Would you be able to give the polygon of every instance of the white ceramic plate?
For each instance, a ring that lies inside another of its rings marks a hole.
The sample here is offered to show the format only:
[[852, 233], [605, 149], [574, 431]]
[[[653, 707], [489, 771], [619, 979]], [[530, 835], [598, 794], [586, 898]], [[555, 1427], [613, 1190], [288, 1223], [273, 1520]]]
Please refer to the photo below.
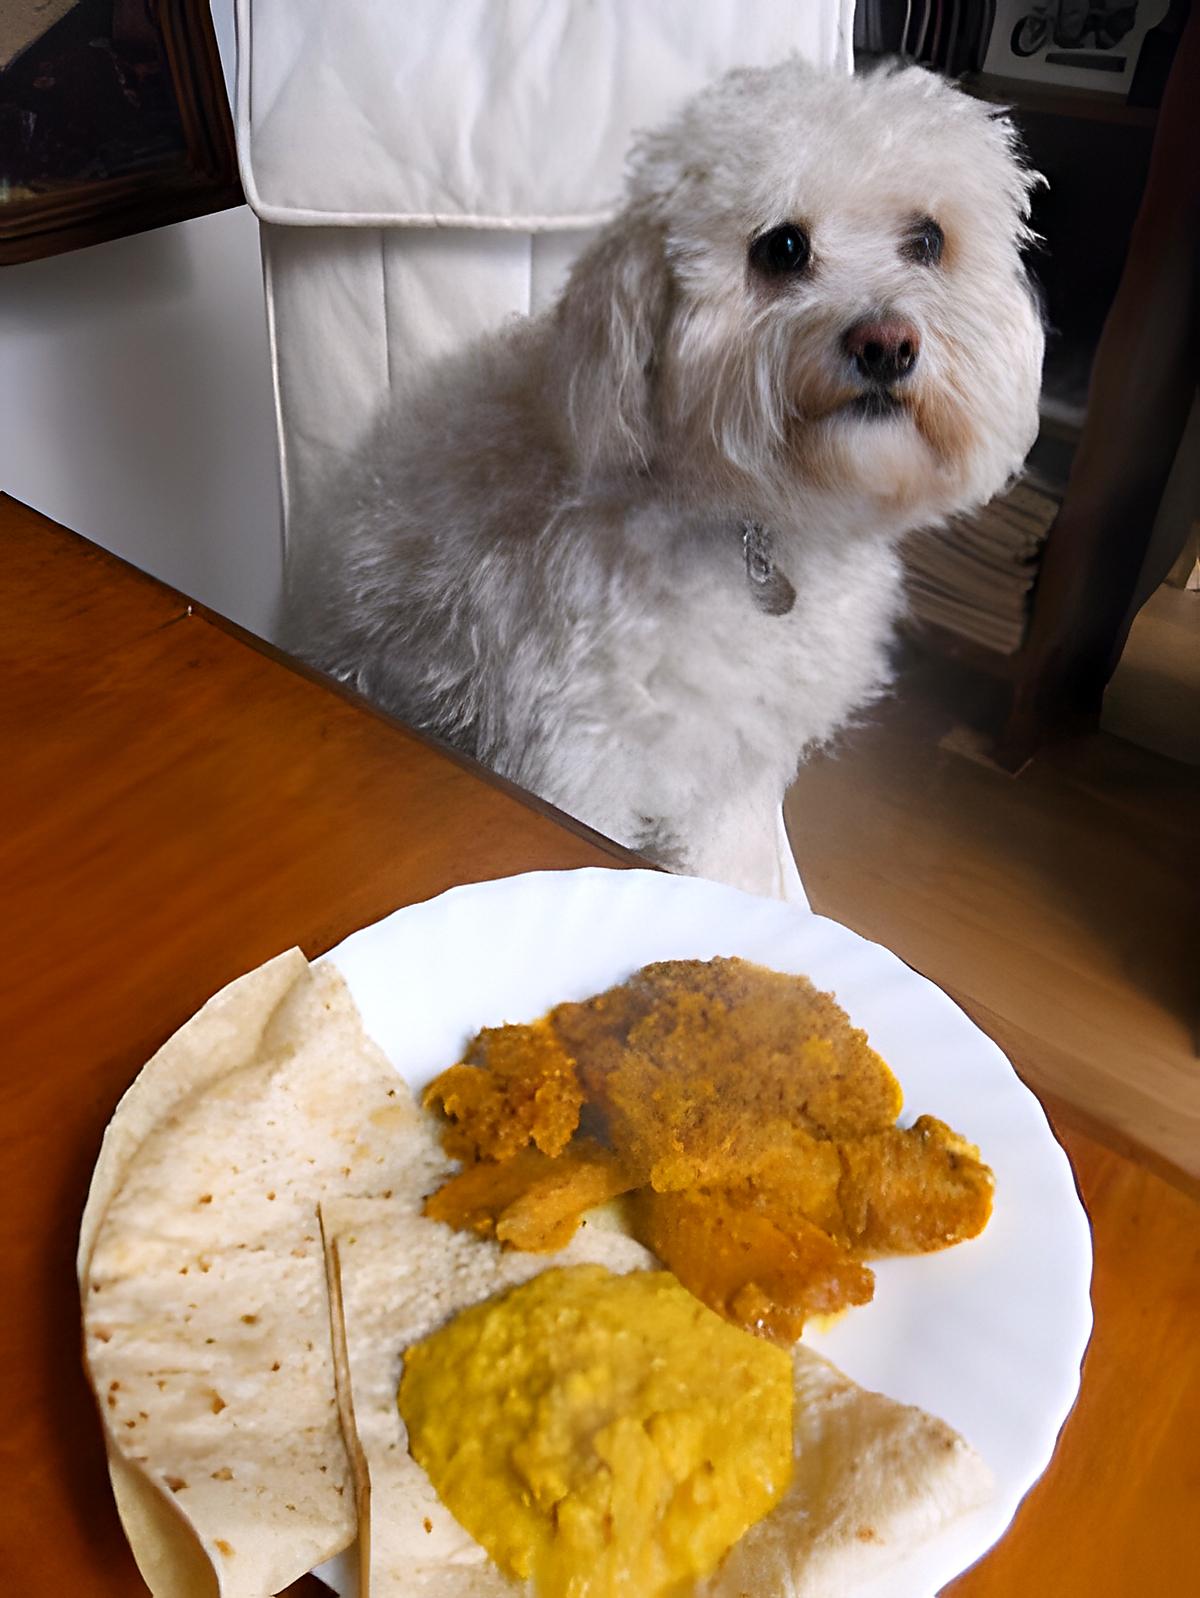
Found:
[[809, 977], [833, 992], [893, 1068], [905, 1091], [904, 1123], [933, 1112], [978, 1144], [996, 1174], [995, 1214], [982, 1237], [941, 1254], [879, 1262], [874, 1301], [804, 1339], [861, 1384], [940, 1415], [970, 1440], [993, 1468], [998, 1484], [993, 1501], [931, 1541], [885, 1579], [861, 1587], [860, 1598], [929, 1598], [1001, 1537], [1023, 1496], [1045, 1468], [1078, 1389], [1080, 1364], [1090, 1333], [1091, 1238], [1069, 1164], [1039, 1105], [994, 1043], [941, 991], [886, 950], [811, 912], [707, 882], [643, 871], [599, 870], [525, 875], [456, 889], [355, 933], [329, 954], [349, 983], [368, 1030], [415, 1089], [459, 1056], [466, 1039], [482, 1026], [533, 1019], [558, 1001], [588, 997], [654, 959], [735, 955]]

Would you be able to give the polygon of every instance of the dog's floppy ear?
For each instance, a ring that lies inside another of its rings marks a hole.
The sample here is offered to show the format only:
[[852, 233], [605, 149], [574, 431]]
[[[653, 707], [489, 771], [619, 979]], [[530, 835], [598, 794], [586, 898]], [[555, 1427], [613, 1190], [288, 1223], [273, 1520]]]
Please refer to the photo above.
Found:
[[663, 227], [641, 208], [628, 209], [607, 227], [577, 261], [556, 312], [554, 357], [564, 382], [564, 410], [586, 474], [645, 467], [652, 451], [652, 374], [655, 353], [669, 310], [670, 276], [666, 259]]

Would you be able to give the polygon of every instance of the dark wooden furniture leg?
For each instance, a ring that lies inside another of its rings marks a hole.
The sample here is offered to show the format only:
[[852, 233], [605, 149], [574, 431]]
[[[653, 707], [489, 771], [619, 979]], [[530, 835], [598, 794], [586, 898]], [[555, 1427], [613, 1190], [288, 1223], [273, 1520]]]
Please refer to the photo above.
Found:
[[1044, 743], [1096, 724], [1106, 684], [1114, 671], [1137, 610], [1166, 574], [1179, 551], [1167, 551], [1160, 571], [1143, 570], [1156, 515], [1186, 424], [1200, 372], [1200, 5], [1195, 5], [1185, 26], [1161, 108], [1147, 181], [1119, 288], [1104, 327], [1094, 363], [1087, 417], [1059, 515], [1050, 531], [1008, 720], [997, 744], [996, 759], [1010, 770], [1018, 769]]

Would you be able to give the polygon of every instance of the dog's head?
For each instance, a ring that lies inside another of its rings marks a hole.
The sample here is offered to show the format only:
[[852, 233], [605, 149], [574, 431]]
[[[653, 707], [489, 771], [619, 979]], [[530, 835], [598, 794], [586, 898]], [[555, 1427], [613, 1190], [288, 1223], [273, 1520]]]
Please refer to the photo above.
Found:
[[566, 408], [581, 457], [592, 471], [655, 469], [736, 503], [828, 494], [885, 522], [908, 525], [988, 499], [1018, 469], [1035, 436], [1043, 334], [1021, 258], [1033, 175], [1022, 165], [1006, 118], [921, 69], [890, 70], [850, 79], [817, 73], [794, 60], [772, 69], [735, 71], [693, 100], [668, 127], [641, 140], [632, 161], [628, 204], [576, 266], [556, 314], [554, 356], [567, 381]]

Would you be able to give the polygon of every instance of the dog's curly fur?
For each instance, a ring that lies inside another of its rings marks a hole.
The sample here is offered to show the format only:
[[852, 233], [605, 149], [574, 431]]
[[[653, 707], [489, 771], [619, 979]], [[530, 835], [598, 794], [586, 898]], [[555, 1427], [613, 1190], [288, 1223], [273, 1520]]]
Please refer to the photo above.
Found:
[[[308, 528], [291, 578], [288, 632], [294, 648], [412, 723], [432, 730], [599, 829], [669, 865], [768, 892], [779, 890], [776, 816], [799, 759], [887, 683], [889, 637], [903, 601], [896, 546], [902, 532], [987, 500], [1019, 468], [1035, 434], [1043, 332], [1021, 261], [1033, 175], [1022, 165], [1006, 118], [914, 67], [846, 80], [791, 63], [727, 75], [634, 149], [625, 207], [579, 259], [557, 306], [441, 363], [394, 401]], [[899, 317], [920, 342], [917, 363], [878, 405], [845, 341], [855, 324]], [[788, 614], [768, 614], [755, 600], [741, 541], [748, 521], [766, 527], [774, 562], [798, 596]], [[790, 221], [812, 250], [802, 271], [766, 271], [753, 243]], [[930, 218], [945, 238], [940, 258], [920, 245]]]

